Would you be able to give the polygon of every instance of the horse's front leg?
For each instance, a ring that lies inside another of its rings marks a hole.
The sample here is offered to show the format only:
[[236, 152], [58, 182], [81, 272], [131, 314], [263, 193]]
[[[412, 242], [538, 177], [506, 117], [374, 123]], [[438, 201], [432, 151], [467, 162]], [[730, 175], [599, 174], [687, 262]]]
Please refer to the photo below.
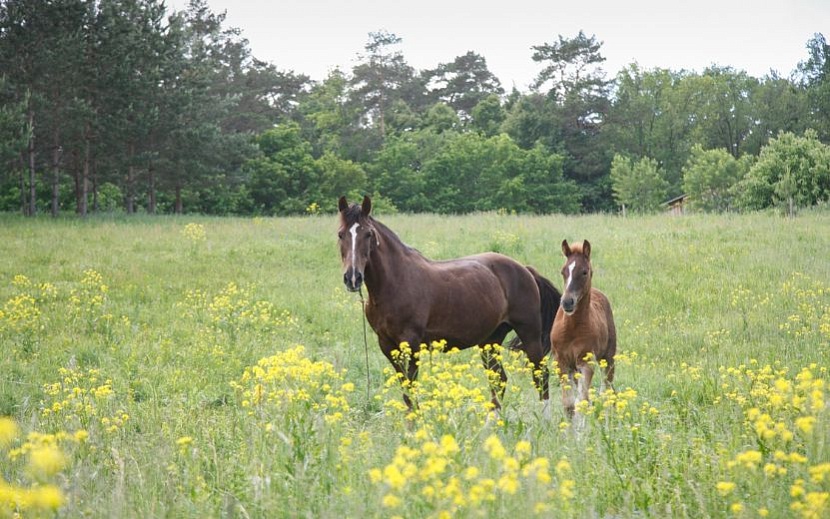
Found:
[[416, 404], [411, 398], [409, 393], [412, 389], [412, 385], [417, 378], [418, 370], [418, 363], [415, 357], [416, 349], [413, 349], [413, 344], [419, 347], [419, 343], [409, 342], [410, 348], [408, 354], [404, 354], [400, 346], [402, 344], [394, 340], [386, 339], [388, 340], [380, 340], [380, 346], [382, 351], [394, 368], [400, 380], [403, 391], [403, 399], [410, 411], [416, 409]]

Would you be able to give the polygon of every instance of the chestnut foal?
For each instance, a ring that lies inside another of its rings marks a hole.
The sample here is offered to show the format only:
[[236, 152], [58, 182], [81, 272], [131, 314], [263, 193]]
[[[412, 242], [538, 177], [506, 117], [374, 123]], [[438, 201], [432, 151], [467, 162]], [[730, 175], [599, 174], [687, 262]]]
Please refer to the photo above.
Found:
[[591, 286], [592, 270], [590, 261], [591, 245], [587, 240], [569, 246], [567, 240], [562, 241], [562, 250], [566, 260], [562, 273], [565, 285], [559, 308], [551, 332], [551, 343], [563, 385], [562, 401], [568, 417], [573, 417], [576, 398], [587, 401], [596, 361], [604, 368], [603, 386], [612, 384], [614, 375], [614, 360], [616, 349], [616, 332], [610, 303], [604, 294]]

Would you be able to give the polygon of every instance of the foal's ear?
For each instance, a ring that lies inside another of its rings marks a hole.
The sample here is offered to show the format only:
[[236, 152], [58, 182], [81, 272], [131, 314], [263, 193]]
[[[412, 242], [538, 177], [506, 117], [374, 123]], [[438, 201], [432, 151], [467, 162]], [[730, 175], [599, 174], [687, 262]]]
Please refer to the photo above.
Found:
[[341, 213], [345, 211], [348, 207], [348, 204], [347, 200], [345, 196], [341, 196], [338, 203], [339, 205], [339, 210]]
[[586, 259], [590, 261], [591, 245], [589, 241], [587, 240], [583, 240], [583, 255], [584, 255]]
[[365, 195], [362, 204], [362, 212], [364, 216], [368, 216], [371, 212], [372, 204], [371, 200], [368, 195]]
[[566, 258], [570, 256], [571, 255], [571, 251], [568, 243], [566, 239], [562, 241], [562, 251], [564, 255]]

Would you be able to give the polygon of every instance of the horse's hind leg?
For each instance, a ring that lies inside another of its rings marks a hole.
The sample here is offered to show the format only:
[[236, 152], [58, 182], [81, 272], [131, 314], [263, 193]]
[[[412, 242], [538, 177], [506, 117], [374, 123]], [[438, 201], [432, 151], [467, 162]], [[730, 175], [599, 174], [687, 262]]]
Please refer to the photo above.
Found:
[[488, 375], [491, 388], [492, 402], [495, 410], [501, 407], [500, 403], [504, 395], [506, 387], [507, 376], [500, 359], [500, 351], [490, 348], [489, 349], [481, 348], [481, 357]]
[[537, 322], [534, 326], [529, 325], [515, 324], [515, 330], [521, 341], [521, 348], [525, 353], [533, 367], [533, 379], [540, 396], [540, 400], [547, 402], [549, 398], [549, 370], [546, 362], [544, 362], [545, 353], [543, 349], [538, 324]]

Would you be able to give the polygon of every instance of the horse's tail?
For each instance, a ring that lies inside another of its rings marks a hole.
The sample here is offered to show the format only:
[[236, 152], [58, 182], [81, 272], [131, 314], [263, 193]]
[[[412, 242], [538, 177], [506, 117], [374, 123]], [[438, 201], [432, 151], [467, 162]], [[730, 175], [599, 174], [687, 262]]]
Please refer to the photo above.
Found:
[[[541, 339], [543, 348], [543, 354], [549, 354], [551, 347], [550, 335], [556, 314], [560, 305], [561, 294], [549, 280], [543, 276], [531, 266], [525, 266], [535, 279], [540, 295], [540, 302], [542, 322], [542, 335]], [[518, 349], [521, 345], [521, 340], [517, 335], [510, 341], [509, 346], [512, 349]]]

